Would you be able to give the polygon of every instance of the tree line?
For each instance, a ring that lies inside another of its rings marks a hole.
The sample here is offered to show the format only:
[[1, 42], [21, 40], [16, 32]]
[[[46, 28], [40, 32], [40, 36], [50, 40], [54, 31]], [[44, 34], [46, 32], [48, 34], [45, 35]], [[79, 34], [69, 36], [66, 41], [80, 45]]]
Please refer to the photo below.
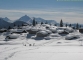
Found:
[[[81, 28], [81, 25], [77, 23], [76, 25], [75, 23], [75, 26], [71, 24], [66, 24], [68, 23], [64, 24], [62, 18], [59, 24], [60, 27], [65, 27], [63, 26], [67, 27], [69, 27], [67, 26], [74, 28], [72, 29], [77, 29]], [[37, 23], [38, 25], [37, 20], [36, 22], [34, 17], [32, 25], [35, 26]], [[46, 22], [41, 22], [41, 26], [43, 24], [48, 24], [47, 20]], [[55, 24], [53, 25], [57, 26], [59, 25]]]
[[[77, 23], [76, 25], [75, 23], [75, 26], [71, 24], [66, 24], [68, 23], [64, 24], [62, 19], [61, 19], [59, 24], [57, 25], [56, 23], [53, 25], [62, 27], [66, 26], [64, 27], [69, 27], [67, 26], [74, 28], [72, 29], [77, 29], [81, 28], [81, 25]], [[32, 25], [35, 26], [39, 23], [34, 19], [36, 18], [33, 18]], [[46, 22], [40, 22], [41, 26], [43, 24], [49, 24], [47, 20]], [[19, 26], [21, 25], [17, 25], [15, 23], [13, 27], [18, 26], [16, 27], [21, 27]], [[10, 27], [9, 25], [8, 29], [12, 29], [11, 25]], [[20, 26], [24, 26], [24, 24], [23, 24]], [[51, 25], [51, 24], [50, 23], [50, 25]], [[5, 27], [4, 26], [4, 28], [5, 28]]]

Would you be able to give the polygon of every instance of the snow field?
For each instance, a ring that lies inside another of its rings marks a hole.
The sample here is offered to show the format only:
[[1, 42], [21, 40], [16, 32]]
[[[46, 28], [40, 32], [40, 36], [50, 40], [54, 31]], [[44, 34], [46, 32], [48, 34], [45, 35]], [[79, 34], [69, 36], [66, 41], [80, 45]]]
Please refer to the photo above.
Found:
[[[65, 40], [65, 37], [67, 36], [62, 36], [57, 33], [53, 33], [46, 37], [43, 37], [39, 38], [41, 37], [36, 37], [36, 35], [32, 34], [34, 35], [26, 33], [22, 33], [19, 37], [20, 38], [15, 39], [11, 39], [8, 41], [4, 41], [7, 34], [5, 33], [0, 34], [0, 60], [83, 60], [83, 45], [82, 47], [83, 34], [82, 34], [77, 31], [76, 31], [72, 33], [70, 33], [68, 34], [72, 37], [71, 35], [79, 35], [80, 37], [80, 38], [72, 40]], [[44, 30], [46, 29], [44, 27], [40, 26], [42, 27], [39, 26], [38, 28], [40, 27], [40, 31], [41, 30]], [[53, 28], [53, 31], [55, 28], [57, 27]], [[44, 29], [41, 29], [43, 28], [44, 28]]]

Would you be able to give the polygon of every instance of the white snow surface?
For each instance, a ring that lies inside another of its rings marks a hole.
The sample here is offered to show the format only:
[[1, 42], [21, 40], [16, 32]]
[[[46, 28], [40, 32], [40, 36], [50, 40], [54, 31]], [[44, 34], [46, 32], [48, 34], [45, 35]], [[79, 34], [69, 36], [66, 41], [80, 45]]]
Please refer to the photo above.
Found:
[[44, 31], [38, 31], [40, 32], [36, 32], [44, 35], [48, 34], [48, 32]]
[[[0, 60], [83, 60], [83, 45], [82, 47], [83, 34], [82, 34], [77, 31], [74, 32], [69, 34], [72, 35], [72, 34], [75, 35], [79, 35], [80, 37], [79, 39], [73, 40], [65, 40], [65, 37], [67, 36], [61, 36], [57, 34], [59, 33], [55, 33], [51, 34], [48, 36], [44, 38], [37, 38], [37, 39], [36, 41], [36, 37], [35, 35], [31, 35], [30, 34], [31, 38], [27, 38], [27, 34], [29, 33], [22, 33], [19, 38], [15, 39], [12, 39], [8, 41], [4, 41], [7, 34], [8, 33], [0, 33]], [[50, 38], [50, 41], [49, 39], [47, 40], [46, 38]]]
[[64, 30], [68, 32], [74, 32], [74, 30], [70, 27], [57, 27], [56, 31], [57, 29], [57, 32], [65, 31]]

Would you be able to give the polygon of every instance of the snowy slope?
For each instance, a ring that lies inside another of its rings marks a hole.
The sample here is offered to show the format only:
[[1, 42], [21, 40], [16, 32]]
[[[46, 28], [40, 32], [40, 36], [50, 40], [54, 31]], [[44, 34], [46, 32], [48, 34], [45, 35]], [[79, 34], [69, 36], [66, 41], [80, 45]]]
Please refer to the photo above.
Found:
[[[44, 40], [40, 41], [36, 41], [32, 40], [28, 42], [31, 43], [29, 42], [34, 42], [35, 43], [39, 45], [35, 46], [30, 46], [30, 48], [27, 44], [27, 46], [23, 46], [22, 44], [8, 45], [0, 45], [1, 48], [0, 53], [1, 54], [0, 57], [1, 57], [0, 60], [25, 60], [23, 59], [28, 60], [26, 59], [31, 60], [82, 60], [83, 58], [83, 50], [82, 46], [79, 46], [79, 43], [76, 41], [70, 41], [58, 40], [60, 41], [53, 39], [55, 40], [48, 41]], [[74, 43], [76, 45], [71, 45]], [[41, 45], [38, 44], [39, 42]], [[22, 40], [21, 43], [23, 42]], [[19, 42], [18, 40], [17, 42]], [[62, 43], [59, 43], [60, 42]]]
[[25, 60], [23, 59], [28, 60], [83, 60], [83, 46], [81, 46], [82, 41], [80, 40], [83, 40], [83, 34], [82, 34], [77, 31], [74, 32], [69, 34], [72, 35], [72, 34], [79, 35], [80, 37], [80, 38], [73, 40], [65, 40], [65, 37], [67, 36], [62, 36], [57, 33], [53, 33], [50, 35], [46, 37], [43, 37], [39, 38], [41, 37], [36, 37], [36, 35], [32, 34], [28, 34], [28, 31], [27, 33], [23, 33], [18, 37], [20, 38], [15, 39], [11, 39], [8, 41], [4, 41], [7, 34], [8, 36], [8, 33], [0, 33], [0, 60]]

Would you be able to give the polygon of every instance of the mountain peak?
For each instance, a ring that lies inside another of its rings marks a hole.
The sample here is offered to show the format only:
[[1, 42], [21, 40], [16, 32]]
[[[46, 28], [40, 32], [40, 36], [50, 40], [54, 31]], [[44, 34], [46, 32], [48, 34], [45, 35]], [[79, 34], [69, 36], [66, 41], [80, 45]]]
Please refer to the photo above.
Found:
[[28, 15], [23, 15], [26, 16]]
[[23, 19], [27, 18], [30, 19], [30, 17], [26, 15], [23, 16], [19, 19], [21, 19], [25, 18]]
[[4, 18], [0, 18], [3, 19], [5, 21], [9, 22], [10, 20], [10, 19], [6, 17]]
[[32, 22], [32, 20], [29, 16], [25, 15], [20, 18], [18, 20], [26, 22]]
[[31, 18], [29, 16], [25, 15], [20, 18], [24, 18], [22, 17], [26, 18]]
[[3, 19], [7, 20], [11, 20], [9, 18], [6, 17]]

